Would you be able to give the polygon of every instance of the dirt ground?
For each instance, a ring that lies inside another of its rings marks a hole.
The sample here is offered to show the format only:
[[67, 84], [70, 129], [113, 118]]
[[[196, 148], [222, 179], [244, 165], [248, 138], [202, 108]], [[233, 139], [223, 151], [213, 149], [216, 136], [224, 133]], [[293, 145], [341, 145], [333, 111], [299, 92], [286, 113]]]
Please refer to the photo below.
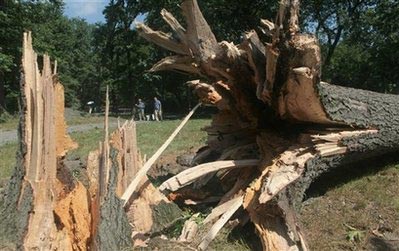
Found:
[[[307, 197], [302, 206], [299, 218], [306, 236], [310, 250], [324, 251], [349, 250], [376, 250], [380, 251], [399, 250], [399, 158], [388, 158], [384, 161], [374, 160], [347, 167], [319, 178], [312, 186], [307, 193]], [[255, 232], [252, 226], [235, 230], [224, 236], [225, 240], [218, 239], [213, 247], [216, 250], [232, 247], [236, 250], [261, 250], [259, 243], [254, 243]], [[171, 175], [169, 171], [175, 173], [187, 168], [176, 163], [176, 154], [161, 157], [152, 173], [152, 177], [161, 176], [162, 181]], [[194, 152], [184, 153], [189, 156]]]
[[309, 189], [308, 194], [309, 198], [304, 202], [300, 216], [307, 238], [311, 250], [399, 250], [399, 160], [389, 160], [385, 162], [373, 161], [349, 167], [340, 172], [332, 173], [321, 178]]

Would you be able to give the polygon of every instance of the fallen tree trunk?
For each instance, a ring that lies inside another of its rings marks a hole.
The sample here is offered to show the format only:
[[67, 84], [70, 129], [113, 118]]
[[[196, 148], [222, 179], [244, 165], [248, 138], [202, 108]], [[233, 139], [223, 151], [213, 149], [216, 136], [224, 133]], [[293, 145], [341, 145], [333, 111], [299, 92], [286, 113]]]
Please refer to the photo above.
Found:
[[[220, 160], [260, 159], [260, 164], [251, 170], [255, 182], [237, 182], [229, 194], [230, 199], [244, 192], [243, 205], [255, 225], [265, 250], [306, 250], [306, 243], [297, 221], [295, 212], [299, 207], [307, 188], [320, 175], [342, 165], [399, 150], [399, 100], [398, 96], [335, 86], [320, 81], [321, 71], [320, 47], [315, 36], [300, 33], [298, 23], [299, 0], [282, 0], [275, 22], [262, 20], [261, 24], [265, 34], [269, 36], [268, 41], [261, 41], [255, 31], [247, 32], [239, 46], [225, 41], [218, 42], [200, 11], [196, 0], [185, 0], [181, 6], [185, 17], [186, 29], [167, 11], [162, 10], [162, 16], [171, 27], [173, 35], [168, 35], [151, 29], [142, 23], [136, 28], [145, 39], [177, 54], [161, 60], [150, 71], [175, 70], [195, 75], [207, 81], [190, 81], [202, 102], [214, 105], [219, 109], [208, 130], [208, 149], [197, 158], [205, 161], [207, 156], [219, 156]], [[170, 180], [160, 187], [174, 190], [192, 182], [178, 183], [180, 176], [175, 178], [178, 185], [171, 186]], [[246, 172], [247, 168], [234, 172], [236, 178]], [[220, 175], [222, 183], [228, 181], [228, 175]], [[255, 143], [257, 151], [246, 147]], [[193, 179], [202, 175], [197, 173]]]

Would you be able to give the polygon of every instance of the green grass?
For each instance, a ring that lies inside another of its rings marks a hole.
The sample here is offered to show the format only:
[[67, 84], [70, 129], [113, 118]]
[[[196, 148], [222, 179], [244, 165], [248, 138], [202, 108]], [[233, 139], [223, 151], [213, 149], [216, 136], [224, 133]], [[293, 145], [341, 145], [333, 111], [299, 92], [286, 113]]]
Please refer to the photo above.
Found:
[[[154, 122], [149, 122], [137, 124], [137, 136], [138, 146], [142, 154], [147, 156], [147, 160], [159, 148], [175, 129], [182, 120], [168, 120], [170, 121]], [[202, 127], [209, 125], [210, 121], [209, 119], [193, 119], [187, 123], [164, 153], [164, 155], [171, 154], [177, 154], [200, 147], [200, 146], [204, 145], [206, 138], [206, 133], [200, 130]], [[71, 137], [79, 144], [78, 148], [69, 152], [69, 158], [76, 158], [80, 157], [83, 160], [85, 160], [89, 152], [98, 148], [99, 142], [103, 140], [103, 132], [102, 128], [98, 128], [83, 132], [76, 132], [71, 134]], [[17, 147], [17, 143], [10, 143], [0, 147], [0, 179], [4, 179], [10, 176], [15, 164], [15, 155]]]
[[72, 139], [78, 143], [79, 147], [76, 149], [69, 151], [68, 154], [69, 158], [80, 158], [84, 160], [85, 160], [88, 155], [89, 152], [99, 148], [99, 142], [103, 141], [104, 137], [103, 131], [102, 127], [97, 129], [92, 129], [87, 131], [81, 132], [75, 132], [70, 134]]
[[7, 144], [0, 146], [0, 180], [2, 179], [9, 178], [11, 175], [15, 165], [16, 159], [17, 143], [7, 143]]
[[5, 121], [1, 121], [0, 124], [0, 130], [6, 131], [11, 130], [16, 130], [18, 125], [19, 118], [17, 116], [13, 116], [9, 118], [8, 117]]
[[[180, 124], [181, 120], [167, 120], [169, 121], [155, 122], [137, 123], [137, 143], [142, 155], [146, 155], [148, 160], [166, 140], [179, 124]], [[207, 134], [200, 129], [210, 124], [210, 120], [206, 119], [195, 119], [190, 121], [189, 121], [172, 142], [163, 154], [176, 154], [200, 147], [200, 146], [205, 144]], [[82, 157], [87, 156], [89, 152], [97, 148], [99, 143], [104, 138], [102, 129], [94, 129], [84, 132], [78, 132], [70, 134], [72, 138], [79, 143], [79, 148], [74, 150], [69, 153], [72, 156], [78, 156]]]
[[[369, 162], [369, 172], [357, 166], [356, 170], [346, 170], [346, 174], [341, 174], [341, 178], [345, 175], [349, 176], [345, 182], [333, 187], [323, 195], [313, 199], [302, 209], [301, 220], [308, 236], [308, 242], [311, 250], [369, 250], [367, 246], [367, 240], [371, 232], [379, 228], [383, 229], [386, 228], [393, 232], [393, 236], [399, 236], [399, 163], [387, 165]], [[352, 176], [351, 173], [359, 173], [361, 176]], [[377, 166], [380, 170], [374, 170]]]
[[[94, 124], [103, 123], [104, 119], [104, 117], [102, 116], [98, 116], [94, 115], [90, 116], [91, 115], [87, 115], [83, 116], [73, 116], [66, 120], [67, 125], [71, 126], [72, 125], [90, 124]], [[0, 121], [0, 130], [5, 131], [16, 130], [18, 126], [19, 119], [17, 116], [13, 116], [4, 121]], [[118, 119], [115, 117], [111, 117], [109, 118], [110, 122], [116, 121]]]
[[[148, 158], [154, 154], [158, 148], [162, 145], [179, 124], [180, 124], [181, 120], [170, 120], [168, 121], [144, 123], [137, 125], [137, 142], [142, 154], [146, 154]], [[207, 134], [200, 129], [210, 124], [210, 120], [206, 119], [193, 119], [187, 123], [167, 149], [163, 154], [177, 154], [188, 150], [195, 149], [205, 144]]]

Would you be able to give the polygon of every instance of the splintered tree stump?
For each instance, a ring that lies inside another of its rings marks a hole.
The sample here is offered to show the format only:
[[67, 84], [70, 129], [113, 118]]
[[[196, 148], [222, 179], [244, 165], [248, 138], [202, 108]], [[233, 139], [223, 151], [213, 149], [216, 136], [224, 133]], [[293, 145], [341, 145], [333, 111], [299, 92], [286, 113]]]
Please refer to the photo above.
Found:
[[[155, 31], [144, 24], [137, 24], [137, 30], [142, 37], [174, 53], [155, 64], [150, 71], [171, 70], [194, 75], [201, 79], [188, 82], [203, 103], [216, 106], [219, 111], [213, 118], [211, 126], [206, 129], [208, 136], [207, 147], [193, 160], [201, 165], [185, 171], [161, 185], [161, 189], [174, 191], [190, 184], [201, 185], [214, 173], [227, 188], [226, 193], [207, 221], [220, 218], [212, 229], [216, 230], [227, 221], [224, 216], [238, 209], [236, 204], [229, 209], [225, 204], [242, 197], [241, 204], [254, 224], [265, 250], [307, 250], [305, 238], [295, 216], [306, 190], [320, 175], [346, 164], [389, 153], [397, 152], [399, 148], [399, 96], [336, 86], [321, 81], [321, 61], [320, 46], [315, 36], [301, 33], [298, 24], [299, 0], [282, 0], [275, 21], [261, 20], [261, 29], [268, 38], [263, 42], [254, 30], [244, 33], [242, 42], [238, 45], [224, 41], [218, 42], [202, 14], [196, 0], [185, 0], [181, 5], [185, 20], [185, 28], [168, 11], [162, 10], [161, 15], [171, 29], [172, 34]], [[257, 160], [255, 167], [253, 162], [238, 166], [224, 164], [233, 160], [237, 163], [249, 159]], [[204, 250], [215, 233], [209, 233], [199, 248]], [[211, 156], [214, 163], [202, 163]]]
[[64, 97], [63, 88], [58, 81], [56, 74], [51, 65], [48, 55], [43, 55], [43, 67], [40, 72], [37, 61], [37, 54], [33, 51], [31, 34], [25, 32], [23, 42], [22, 74], [21, 83], [22, 96], [21, 101], [21, 118], [19, 126], [19, 133], [20, 137], [16, 168], [10, 182], [1, 213], [1, 223], [3, 241], [14, 243], [17, 249], [34, 250], [53, 250], [58, 249], [67, 250], [76, 249], [74, 250], [84, 249], [90, 237], [90, 231], [91, 219], [89, 211], [88, 195], [83, 185], [79, 182], [73, 182], [72, 176], [59, 178], [58, 174], [65, 172], [62, 160], [68, 150], [77, 146], [66, 133], [66, 128], [63, 116], [64, 110]]
[[64, 118], [64, 89], [57, 79], [56, 62], [53, 68], [48, 55], [43, 55], [43, 68], [39, 70], [37, 56], [32, 47], [31, 32], [24, 34], [21, 85], [21, 117], [19, 125], [19, 145], [15, 170], [0, 208], [0, 249], [7, 248], [11, 250], [131, 250], [137, 239], [144, 242], [150, 234], [162, 232], [181, 217], [181, 210], [171, 202], [146, 179], [139, 184], [136, 192], [129, 202], [129, 207], [125, 208], [125, 201], [120, 198], [143, 165], [136, 141], [136, 127], [133, 121], [126, 122], [109, 136], [108, 119], [109, 102], [107, 88], [106, 105], [106, 113], [104, 127], [104, 137], [98, 149], [90, 153], [87, 159], [88, 164], [86, 170], [89, 183], [87, 187], [76, 178], [64, 163], [64, 159], [70, 149], [76, 148], [77, 144], [67, 134]]

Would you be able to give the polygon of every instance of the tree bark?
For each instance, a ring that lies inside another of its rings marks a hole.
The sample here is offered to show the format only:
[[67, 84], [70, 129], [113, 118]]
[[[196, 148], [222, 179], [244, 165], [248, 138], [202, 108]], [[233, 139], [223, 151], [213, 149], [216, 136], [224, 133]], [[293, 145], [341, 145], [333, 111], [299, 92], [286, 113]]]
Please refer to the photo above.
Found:
[[[210, 28], [201, 13], [196, 0], [185, 0], [181, 6], [186, 20], [187, 30], [168, 12], [163, 10], [162, 15], [174, 34], [168, 35], [151, 29], [143, 24], [137, 26], [138, 31], [145, 39], [177, 54], [161, 60], [151, 70], [176, 70], [195, 75], [202, 79], [189, 82], [203, 103], [217, 106], [219, 113], [214, 116], [211, 126], [206, 129], [208, 136], [207, 148], [194, 159], [200, 164], [211, 155], [213, 160], [225, 160], [260, 159], [257, 168], [234, 168], [226, 170], [214, 169], [223, 184], [230, 184], [232, 188], [227, 194], [230, 199], [244, 193], [243, 206], [254, 223], [265, 250], [307, 250], [305, 240], [295, 214], [309, 185], [320, 175], [342, 165], [399, 150], [399, 100], [397, 96], [335, 86], [321, 81], [321, 60], [319, 43], [314, 36], [300, 33], [298, 24], [299, 0], [282, 0], [274, 23], [262, 19], [263, 30], [271, 37], [266, 43], [260, 40], [255, 31], [246, 33], [241, 44], [237, 45], [225, 41], [217, 42]], [[160, 187], [174, 189], [197, 181], [200, 166], [193, 169], [192, 173], [185, 171], [185, 182], [174, 187], [169, 180]], [[251, 178], [244, 182], [238, 177], [251, 170]], [[230, 177], [236, 177], [236, 186]], [[180, 180], [183, 174], [172, 179]]]

